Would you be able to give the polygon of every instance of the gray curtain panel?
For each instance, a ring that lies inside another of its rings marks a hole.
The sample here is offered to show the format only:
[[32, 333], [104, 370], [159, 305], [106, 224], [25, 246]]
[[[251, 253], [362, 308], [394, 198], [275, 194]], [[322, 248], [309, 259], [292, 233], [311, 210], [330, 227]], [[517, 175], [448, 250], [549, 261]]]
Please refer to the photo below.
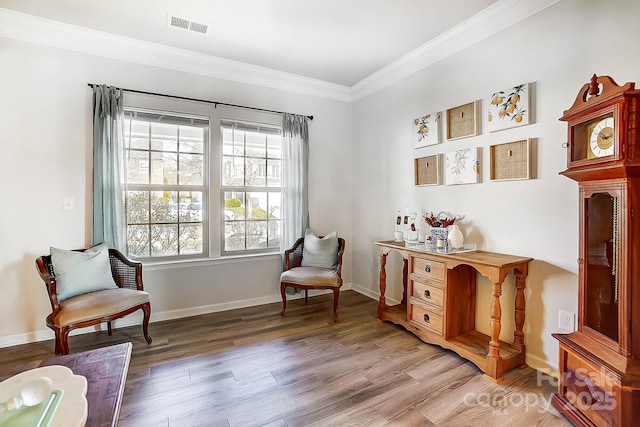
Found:
[[[297, 239], [303, 236], [309, 224], [308, 197], [309, 136], [308, 131], [308, 118], [305, 116], [283, 113], [283, 122], [282, 154], [283, 158], [283, 198], [282, 202], [284, 223], [281, 233], [281, 252], [283, 256], [285, 250], [289, 249]], [[288, 287], [286, 291], [291, 294], [301, 291]], [[284, 266], [284, 255], [282, 260]]]
[[124, 152], [123, 119], [123, 90], [103, 85], [95, 85], [93, 89], [93, 206], [92, 229], [92, 244], [106, 242], [109, 247], [125, 251], [125, 234], [126, 224], [124, 218], [122, 173]]
[[309, 224], [308, 197], [309, 136], [308, 131], [308, 118], [305, 116], [283, 113], [283, 135], [282, 142], [283, 164], [283, 211], [284, 223], [281, 247], [282, 253], [293, 245], [297, 239], [303, 236]]

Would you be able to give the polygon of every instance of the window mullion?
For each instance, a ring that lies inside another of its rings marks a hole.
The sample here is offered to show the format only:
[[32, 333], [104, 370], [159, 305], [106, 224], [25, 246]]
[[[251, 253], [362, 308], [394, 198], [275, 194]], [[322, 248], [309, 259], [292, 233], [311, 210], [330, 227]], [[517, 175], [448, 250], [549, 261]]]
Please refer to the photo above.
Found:
[[192, 191], [205, 191], [207, 186], [201, 185], [181, 185], [183, 186], [175, 185], [149, 184], [127, 184], [127, 190], [132, 191], [179, 191], [183, 192]]

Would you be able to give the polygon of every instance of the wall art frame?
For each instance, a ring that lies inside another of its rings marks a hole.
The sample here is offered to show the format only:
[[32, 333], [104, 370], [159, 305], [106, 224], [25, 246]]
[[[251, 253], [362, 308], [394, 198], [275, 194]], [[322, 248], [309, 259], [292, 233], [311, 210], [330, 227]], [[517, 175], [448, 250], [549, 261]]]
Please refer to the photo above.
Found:
[[472, 184], [481, 182], [481, 167], [482, 151], [481, 147], [475, 147], [473, 148], [467, 148], [445, 153], [444, 158], [444, 184], [449, 185]]
[[440, 185], [441, 181], [441, 156], [437, 154], [414, 159], [414, 184], [418, 186]]
[[446, 110], [447, 126], [447, 139], [451, 140], [479, 135], [480, 133], [480, 120], [478, 120], [478, 112], [480, 104], [478, 100]]
[[442, 126], [441, 113], [439, 112], [426, 114], [418, 118], [414, 119], [413, 123], [414, 125], [414, 148], [419, 148], [434, 145], [441, 143], [441, 130]]
[[490, 181], [526, 180], [531, 178], [531, 138], [522, 140], [499, 144], [490, 145]]
[[488, 132], [493, 132], [514, 127], [527, 125], [532, 123], [531, 119], [532, 115], [530, 97], [531, 87], [531, 83], [524, 83], [504, 90], [498, 91], [490, 95], [487, 99], [487, 109], [486, 124]]

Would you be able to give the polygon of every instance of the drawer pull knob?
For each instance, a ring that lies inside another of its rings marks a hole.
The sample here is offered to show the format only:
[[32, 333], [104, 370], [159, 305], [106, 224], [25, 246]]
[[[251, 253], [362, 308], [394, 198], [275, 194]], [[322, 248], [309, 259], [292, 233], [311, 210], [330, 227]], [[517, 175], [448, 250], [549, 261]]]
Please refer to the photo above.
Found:
[[430, 320], [430, 318], [428, 314], [424, 314], [423, 318], [425, 323], [428, 323]]
[[431, 266], [428, 264], [426, 264], [424, 269], [426, 270], [424, 271], [428, 273], [431, 272]]
[[424, 297], [430, 299], [431, 297], [430, 292], [428, 289], [424, 291]]

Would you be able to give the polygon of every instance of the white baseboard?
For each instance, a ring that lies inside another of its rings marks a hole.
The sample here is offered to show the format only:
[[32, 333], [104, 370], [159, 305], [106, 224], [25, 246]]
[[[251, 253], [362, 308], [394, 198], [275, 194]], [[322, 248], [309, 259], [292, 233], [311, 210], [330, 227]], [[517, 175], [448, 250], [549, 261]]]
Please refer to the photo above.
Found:
[[[368, 288], [363, 287], [359, 285], [351, 283], [351, 288], [355, 291], [359, 293], [377, 301], [380, 297], [380, 293], [378, 290], [374, 291]], [[387, 298], [388, 305], [395, 305], [400, 304], [400, 301], [396, 300], [392, 298]]]
[[[268, 296], [256, 298], [241, 300], [177, 310], [172, 310], [160, 312], [154, 312], [152, 307], [151, 323], [207, 314], [224, 311], [267, 304], [281, 302], [281, 298], [280, 294], [274, 294]], [[55, 337], [53, 331], [49, 329], [44, 329], [37, 331], [1, 337], [0, 338], [0, 348], [8, 347], [42, 341], [51, 340]], [[142, 324], [142, 313], [138, 312], [117, 320], [112, 323], [113, 329], [138, 325]], [[70, 336], [95, 332], [95, 331], [106, 330], [106, 326], [102, 325], [78, 329], [71, 331]], [[309, 296], [325, 294], [332, 292], [329, 290], [309, 290]], [[287, 296], [289, 300], [303, 298], [305, 294], [296, 294]], [[348, 290], [352, 289], [352, 283], [346, 283], [340, 290]]]
[[351, 284], [353, 290], [372, 299], [377, 300], [379, 299], [379, 292], [375, 292], [369, 289], [356, 284]]
[[552, 364], [547, 360], [533, 355], [527, 354], [526, 357], [526, 363], [532, 368], [547, 374], [557, 377], [558, 367]]

